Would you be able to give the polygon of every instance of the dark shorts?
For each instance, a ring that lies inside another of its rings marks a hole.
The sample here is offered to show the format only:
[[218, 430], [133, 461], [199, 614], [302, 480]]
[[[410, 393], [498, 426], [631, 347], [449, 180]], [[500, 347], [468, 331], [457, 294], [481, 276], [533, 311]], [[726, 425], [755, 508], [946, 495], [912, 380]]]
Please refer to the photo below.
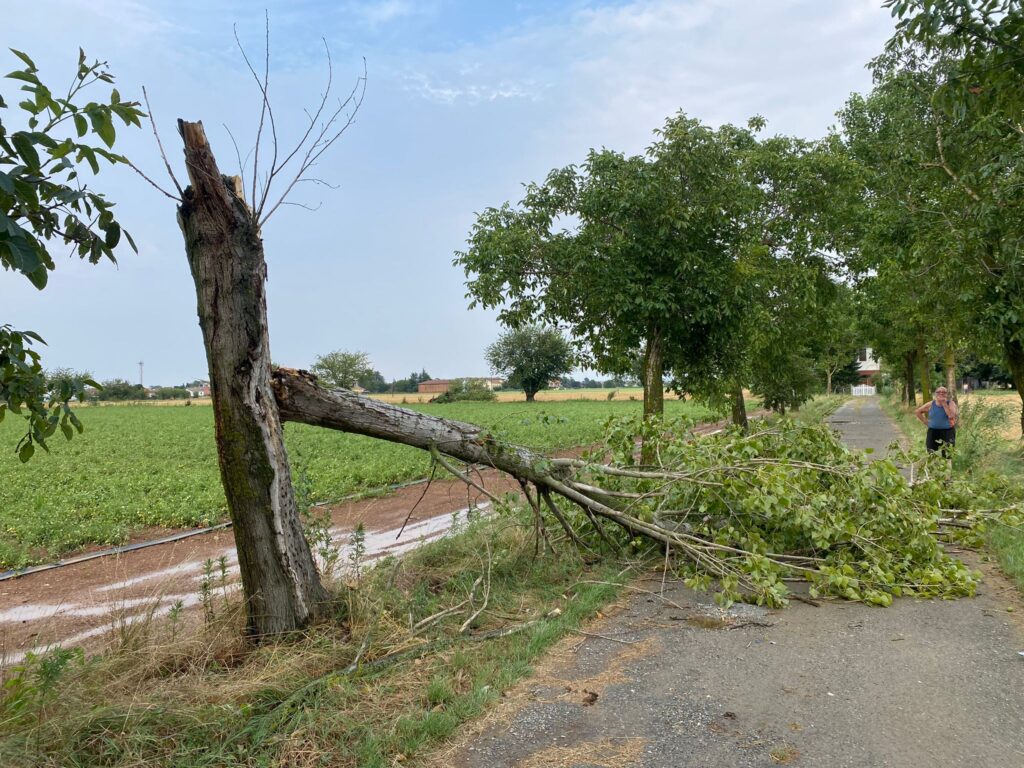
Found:
[[944, 429], [928, 428], [926, 440], [926, 448], [929, 453], [935, 452], [941, 450], [945, 453], [945, 446], [955, 446], [955, 428]]

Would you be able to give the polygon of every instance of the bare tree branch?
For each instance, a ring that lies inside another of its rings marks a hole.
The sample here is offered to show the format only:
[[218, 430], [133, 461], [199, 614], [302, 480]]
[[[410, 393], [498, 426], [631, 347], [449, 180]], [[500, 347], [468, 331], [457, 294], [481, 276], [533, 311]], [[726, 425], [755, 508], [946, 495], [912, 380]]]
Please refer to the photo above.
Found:
[[147, 114], [156, 140], [161, 157], [163, 160], [167, 171], [178, 193], [178, 197], [176, 198], [168, 193], [153, 182], [146, 176], [136, 169], [143, 177], [159, 190], [173, 199], [177, 199], [180, 202], [184, 195], [183, 189], [176, 178], [167, 157], [161, 142], [145, 86], [142, 89], [147, 110]]
[[[280, 165], [271, 170], [265, 189], [266, 196], [256, 213], [258, 223], [261, 227], [285, 200], [296, 184], [304, 178], [307, 171], [314, 166], [319, 157], [337, 141], [353, 123], [362, 103], [366, 91], [367, 75], [366, 62], [364, 57], [363, 62], [363, 73], [356, 81], [345, 100], [339, 102], [338, 107], [322, 125], [310, 143], [316, 120], [322, 114], [330, 91], [325, 91], [315, 115], [302, 139]], [[268, 211], [264, 213], [264, 205], [269, 197], [269, 187], [274, 177], [278, 175], [305, 147], [305, 151], [297, 171], [278, 199]], [[336, 125], [343, 114], [345, 119], [340, 125]], [[328, 49], [328, 61], [330, 69], [330, 58]]]

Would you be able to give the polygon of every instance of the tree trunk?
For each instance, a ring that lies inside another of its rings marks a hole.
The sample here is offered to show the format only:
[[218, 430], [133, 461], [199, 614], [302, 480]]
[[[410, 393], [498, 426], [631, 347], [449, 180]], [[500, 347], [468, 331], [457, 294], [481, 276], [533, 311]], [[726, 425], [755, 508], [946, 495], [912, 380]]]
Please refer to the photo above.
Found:
[[643, 413], [645, 418], [652, 416], [662, 416], [664, 409], [664, 393], [663, 374], [664, 358], [663, 341], [660, 329], [653, 327], [649, 333], [643, 363]]
[[[664, 353], [661, 332], [657, 327], [652, 327], [648, 336], [643, 363], [643, 414], [645, 420], [654, 417], [662, 417], [664, 410], [663, 357]], [[641, 447], [641, 463], [645, 465], [653, 464], [656, 458], [653, 449], [645, 439]]]
[[535, 397], [536, 391], [525, 390], [526, 400], [528, 402], [535, 402]]
[[930, 360], [928, 359], [925, 341], [923, 335], [919, 334], [917, 338], [917, 357], [920, 367], [922, 400], [923, 404], [929, 402], [931, 398], [930, 379]]
[[1003, 346], [1009, 370], [1015, 387], [1022, 402], [1020, 422], [1023, 437], [1024, 435], [1024, 343], [1014, 339], [1006, 339]]
[[738, 384], [736, 384], [730, 397], [732, 412], [732, 420], [734, 425], [739, 426], [744, 434], [748, 434], [749, 426], [742, 386]]
[[270, 358], [265, 299], [266, 266], [259, 230], [244, 199], [239, 178], [222, 177], [207, 141], [201, 123], [179, 122], [191, 186], [186, 189], [177, 213], [198, 298], [198, 313], [209, 365], [219, 466], [233, 527], [247, 610], [247, 631], [255, 640], [304, 627], [316, 618], [328, 594], [322, 585], [300, 523], [276, 400], [270, 385]]
[[905, 360], [905, 371], [907, 391], [907, 403], [909, 407], [915, 408], [917, 404], [916, 399], [916, 395], [915, 374], [914, 370], [916, 353], [913, 351], [909, 351], [904, 354]]
[[536, 468], [552, 464], [546, 458], [525, 448], [497, 443], [484, 427], [432, 416], [360, 396], [345, 390], [325, 390], [317, 384], [315, 376], [305, 371], [278, 367], [272, 374], [272, 388], [282, 420], [309, 424], [386, 440], [428, 450], [434, 449], [465, 462], [492, 466], [525, 481], [544, 483], [549, 476]]
[[831, 397], [832, 393], [832, 382], [833, 372], [830, 367], [826, 369], [826, 395]]
[[958, 402], [958, 397], [956, 383], [956, 371], [955, 354], [953, 348], [946, 348], [944, 351], [944, 363], [945, 385], [948, 391], [950, 399]]

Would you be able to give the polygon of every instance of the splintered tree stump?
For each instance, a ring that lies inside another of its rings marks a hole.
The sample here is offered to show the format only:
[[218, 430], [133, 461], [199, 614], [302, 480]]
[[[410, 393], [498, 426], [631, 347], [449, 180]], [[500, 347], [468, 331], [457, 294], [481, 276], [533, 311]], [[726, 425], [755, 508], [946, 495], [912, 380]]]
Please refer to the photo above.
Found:
[[200, 122], [179, 121], [190, 185], [185, 191], [177, 213], [197, 294], [198, 315], [209, 365], [219, 466], [234, 532], [247, 610], [247, 631], [255, 640], [304, 627], [316, 618], [327, 597], [301, 526], [277, 405], [270, 384], [271, 359], [269, 347], [265, 291], [267, 271], [258, 224], [245, 201], [240, 179], [221, 175]]

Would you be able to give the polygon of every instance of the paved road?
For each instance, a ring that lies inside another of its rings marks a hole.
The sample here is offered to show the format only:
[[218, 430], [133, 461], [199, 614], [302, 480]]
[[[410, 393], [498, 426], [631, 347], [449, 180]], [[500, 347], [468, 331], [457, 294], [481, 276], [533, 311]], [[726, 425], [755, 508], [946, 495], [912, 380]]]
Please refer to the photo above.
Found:
[[[563, 642], [539, 667], [537, 675], [514, 689], [494, 713], [456, 746], [435, 757], [434, 765], [476, 768], [562, 766], [586, 768], [791, 765], [836, 768], [945, 768], [1009, 768], [1024, 765], [1024, 659], [1017, 652], [1024, 649], [1024, 608], [1017, 591], [983, 563], [986, 578], [976, 598], [951, 601], [899, 600], [888, 610], [847, 603], [826, 603], [820, 608], [798, 603], [778, 612], [739, 606], [725, 614], [680, 584], [669, 584], [663, 596], [638, 591], [615, 613]], [[854, 400], [831, 419], [851, 445], [883, 451], [898, 434], [876, 401]], [[659, 578], [637, 587], [659, 593]]]
[[893, 443], [906, 443], [902, 433], [880, 406], [878, 397], [857, 397], [848, 401], [831, 415], [826, 421], [842, 434], [844, 442], [853, 448], [873, 450], [872, 457], [877, 458], [884, 457]]

